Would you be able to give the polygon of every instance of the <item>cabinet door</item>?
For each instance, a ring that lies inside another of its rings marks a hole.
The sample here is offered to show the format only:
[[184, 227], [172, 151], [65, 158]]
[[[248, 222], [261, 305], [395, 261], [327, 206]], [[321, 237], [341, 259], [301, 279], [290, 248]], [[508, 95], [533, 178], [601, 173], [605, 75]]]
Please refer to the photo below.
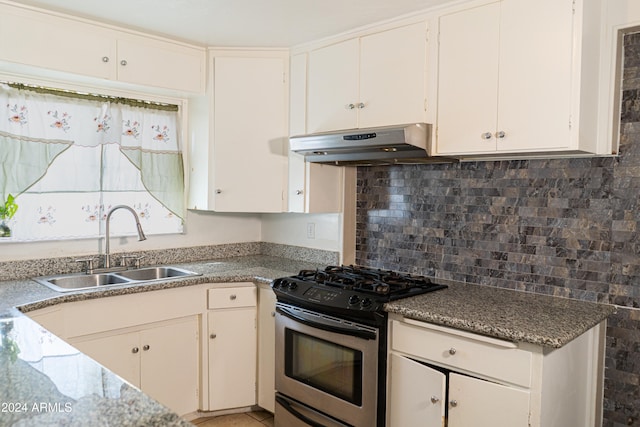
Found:
[[257, 351], [256, 328], [256, 308], [246, 308], [211, 310], [208, 314], [209, 351], [209, 410], [218, 410], [256, 405], [256, 355]]
[[444, 421], [446, 397], [446, 377], [443, 373], [412, 360], [392, 353], [389, 360], [388, 389], [389, 394], [388, 399], [388, 421], [390, 427], [420, 426], [429, 427], [444, 426]]
[[362, 128], [369, 127], [421, 122], [425, 122], [426, 90], [426, 24], [422, 22], [362, 37], [360, 43], [360, 64], [359, 87], [360, 87], [358, 116], [358, 127]]
[[285, 80], [286, 60], [282, 58], [216, 57], [214, 61], [214, 97], [213, 141], [214, 163], [214, 210], [224, 212], [284, 212], [284, 188], [286, 181], [287, 154], [288, 148], [286, 84]]
[[[573, 44], [573, 0], [506, 0], [501, 3], [500, 46], [500, 73], [497, 132], [505, 132], [505, 137], [497, 139], [497, 150], [506, 152], [554, 149], [567, 149], [571, 142], [570, 126]], [[540, 23], [544, 23], [544, 31], [540, 31]]]
[[141, 364], [140, 379], [141, 389], [152, 397], [171, 409], [181, 415], [195, 411], [198, 407], [198, 325], [197, 316], [192, 316], [185, 319], [177, 320], [165, 325], [140, 331], [140, 344]]
[[101, 335], [76, 338], [69, 341], [72, 345], [136, 387], [140, 387], [140, 354], [141, 350], [139, 342], [139, 336], [138, 332], [132, 332], [128, 333], [123, 333], [107, 336]]
[[259, 289], [258, 316], [258, 390], [257, 402], [259, 406], [271, 412], [275, 411], [275, 310], [276, 298], [275, 294], [271, 288], [262, 287]]
[[[312, 213], [340, 212], [342, 208], [342, 199], [344, 180], [344, 172], [342, 167], [316, 164], [305, 162], [303, 156], [289, 151], [288, 156], [289, 163], [288, 188], [288, 212]], [[291, 57], [290, 118], [290, 135], [304, 134], [306, 129], [305, 111], [306, 107], [306, 92], [307, 54], [300, 54]]]
[[449, 398], [448, 427], [529, 427], [529, 392], [490, 382], [457, 374], [451, 373], [449, 377]]
[[119, 38], [117, 42], [117, 73], [119, 81], [182, 91], [195, 92], [204, 92], [205, 55], [204, 50], [197, 49], [162, 41], [141, 37], [128, 36], [124, 38]]
[[115, 78], [115, 53], [116, 47], [114, 33], [99, 27], [65, 18], [5, 5], [0, 5], [0, 59], [12, 62], [100, 78]]
[[436, 150], [438, 154], [461, 154], [494, 152], [496, 148], [495, 129], [497, 121], [497, 104], [499, 55], [500, 3], [493, 3], [442, 16], [439, 21], [439, 48], [437, 130]]
[[358, 87], [358, 63], [359, 39], [352, 39], [345, 41], [309, 52], [307, 115], [307, 132], [312, 133], [342, 129], [352, 129], [357, 127], [357, 105], [359, 100]]

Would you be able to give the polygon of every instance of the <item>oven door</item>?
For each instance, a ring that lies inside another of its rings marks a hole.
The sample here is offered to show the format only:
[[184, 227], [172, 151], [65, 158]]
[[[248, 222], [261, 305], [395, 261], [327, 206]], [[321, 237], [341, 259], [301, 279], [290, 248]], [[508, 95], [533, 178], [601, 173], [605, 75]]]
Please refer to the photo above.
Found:
[[[292, 399], [302, 405], [347, 424], [358, 427], [370, 427], [376, 425], [377, 407], [379, 329], [351, 322], [281, 303], [276, 304], [276, 389], [278, 393]], [[281, 423], [277, 414], [275, 424], [281, 426], [287, 425]], [[288, 410], [287, 405], [280, 405], [282, 410]]]

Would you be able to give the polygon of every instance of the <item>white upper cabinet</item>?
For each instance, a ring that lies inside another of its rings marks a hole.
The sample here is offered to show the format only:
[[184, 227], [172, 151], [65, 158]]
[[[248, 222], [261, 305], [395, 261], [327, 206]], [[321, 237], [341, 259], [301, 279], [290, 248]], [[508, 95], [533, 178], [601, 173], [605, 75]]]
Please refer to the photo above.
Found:
[[[588, 52], [582, 41], [586, 32], [598, 31], [597, 26], [583, 25], [583, 21], [597, 13], [598, 7], [590, 1], [589, 9], [583, 9], [581, 0], [504, 0], [470, 8], [458, 9], [439, 18], [439, 41], [436, 152], [440, 154], [478, 154], [550, 152], [596, 152], [595, 143], [584, 130], [592, 124], [579, 120], [587, 111], [595, 108], [595, 103], [587, 104], [588, 95], [581, 99], [581, 87], [589, 76], [582, 71], [588, 68], [597, 70], [597, 45], [593, 47], [596, 53]], [[585, 90], [598, 90], [596, 81], [594, 86]]]
[[[305, 161], [302, 155], [289, 151], [288, 200], [288, 211], [300, 213], [334, 213], [342, 211], [342, 205], [344, 182], [344, 168], [335, 166], [310, 163]], [[290, 57], [290, 119], [289, 123], [290, 135], [297, 135], [304, 134], [306, 130], [306, 117], [305, 110], [306, 98], [307, 54], [303, 53]]]
[[222, 49], [210, 51], [210, 81], [206, 104], [195, 107], [191, 111], [194, 115], [191, 126], [198, 135], [195, 142], [191, 144], [190, 196], [189, 208], [222, 212], [240, 212], [257, 213], [282, 212], [286, 211], [285, 196], [287, 177], [288, 125], [288, 50], [266, 50]]
[[425, 93], [426, 69], [426, 24], [422, 22], [366, 36], [360, 39], [360, 91], [358, 107], [359, 120], [358, 124], [361, 128], [387, 125], [424, 122], [426, 103]]
[[205, 72], [205, 49], [117, 29], [93, 22], [38, 10], [0, 3], [0, 60], [13, 63], [85, 76], [184, 92], [204, 92]]
[[426, 22], [420, 22], [344, 41], [310, 51], [308, 68], [307, 133], [418, 122], [424, 121], [425, 113]]
[[308, 86], [307, 114], [308, 132], [312, 133], [340, 129], [349, 129], [357, 127], [358, 86], [358, 59], [359, 39], [352, 39], [337, 44], [312, 51], [309, 55]]

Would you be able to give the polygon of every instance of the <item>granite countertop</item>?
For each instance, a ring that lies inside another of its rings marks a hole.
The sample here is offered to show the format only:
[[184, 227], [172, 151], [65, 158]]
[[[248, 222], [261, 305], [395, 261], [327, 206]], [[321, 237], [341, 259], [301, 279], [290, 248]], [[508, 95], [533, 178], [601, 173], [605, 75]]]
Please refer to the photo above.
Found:
[[0, 372], [2, 376], [0, 383], [0, 425], [26, 426], [87, 426], [87, 420], [93, 420], [103, 426], [191, 426], [188, 422], [48, 331], [22, 313], [62, 303], [208, 283], [247, 281], [268, 283], [275, 278], [296, 274], [300, 269], [322, 267], [318, 264], [269, 256], [255, 255], [184, 264], [171, 264], [203, 274], [200, 276], [160, 281], [149, 284], [60, 293], [28, 279], [0, 282]]
[[[190, 424], [40, 326], [22, 313], [62, 303], [202, 284], [247, 281], [269, 284], [274, 278], [292, 275], [303, 269], [322, 268], [324, 264], [263, 255], [250, 255], [191, 263], [177, 263], [172, 265], [197, 272], [200, 276], [90, 290], [59, 293], [29, 279], [0, 282], [0, 370], [6, 380], [0, 384], [0, 413], [0, 425], [32, 426], [59, 425], [82, 426], [89, 419], [100, 419], [104, 426], [145, 425], [181, 426]], [[386, 311], [414, 319], [517, 342], [526, 342], [554, 348], [562, 346], [603, 320], [615, 310], [615, 306], [585, 302], [470, 284], [447, 282], [449, 288], [385, 304]]]
[[405, 317], [515, 342], [524, 342], [554, 348], [561, 347], [604, 320], [615, 311], [615, 306], [510, 290], [478, 285], [453, 282], [447, 282], [448, 288], [406, 299], [398, 300], [384, 305], [387, 312], [400, 314]]

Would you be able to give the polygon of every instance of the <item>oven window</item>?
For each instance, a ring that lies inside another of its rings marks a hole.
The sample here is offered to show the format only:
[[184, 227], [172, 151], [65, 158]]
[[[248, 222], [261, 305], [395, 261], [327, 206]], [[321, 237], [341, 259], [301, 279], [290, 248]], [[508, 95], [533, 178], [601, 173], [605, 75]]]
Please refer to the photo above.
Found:
[[362, 352], [286, 328], [285, 333], [285, 375], [289, 377], [359, 406], [362, 404]]

